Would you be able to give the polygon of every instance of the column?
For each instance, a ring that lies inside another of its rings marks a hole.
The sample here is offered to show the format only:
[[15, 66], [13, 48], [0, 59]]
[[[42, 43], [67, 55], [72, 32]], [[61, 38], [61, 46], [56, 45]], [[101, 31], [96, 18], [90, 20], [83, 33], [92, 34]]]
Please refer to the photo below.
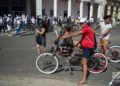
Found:
[[26, 9], [27, 15], [31, 16], [30, 4], [30, 0], [26, 0]]
[[80, 1], [80, 18], [84, 17], [83, 16], [83, 1]]
[[120, 6], [118, 9], [118, 19], [120, 19]]
[[72, 9], [71, 4], [71, 0], [68, 0], [68, 17], [71, 17], [71, 7]]
[[115, 19], [116, 15], [116, 7], [113, 7], [113, 16]]
[[103, 16], [103, 5], [100, 3], [98, 6], [97, 18], [102, 18]]
[[57, 0], [54, 0], [54, 17], [57, 17]]
[[90, 21], [92, 16], [93, 18], [93, 3], [91, 3], [90, 6], [90, 14], [89, 19]]
[[42, 17], [42, 0], [36, 0], [36, 15], [41, 15]]
[[107, 15], [110, 15], [111, 13], [111, 6], [108, 6], [107, 11]]

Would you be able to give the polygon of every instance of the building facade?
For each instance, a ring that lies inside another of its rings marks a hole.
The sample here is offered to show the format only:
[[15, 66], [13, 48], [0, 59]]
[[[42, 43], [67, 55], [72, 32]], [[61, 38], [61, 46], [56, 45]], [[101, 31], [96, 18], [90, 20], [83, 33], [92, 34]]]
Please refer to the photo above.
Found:
[[112, 15], [112, 17], [120, 18], [120, 1], [118, 0], [4, 0], [0, 0], [0, 15], [6, 14], [11, 13], [9, 14], [17, 15], [23, 13], [25, 13], [32, 16], [41, 15], [43, 16], [56, 17], [60, 16], [64, 17], [68, 17], [70, 16], [74, 18], [78, 17], [83, 18], [89, 18], [89, 19], [93, 17], [94, 19], [98, 18], [102, 18], [105, 15]]
[[[60, 16], [64, 17], [68, 17], [70, 16], [74, 18], [78, 17], [83, 18], [89, 18], [89, 19], [93, 17], [96, 18], [103, 17], [104, 13], [104, 5], [102, 1], [103, 0], [49, 0], [49, 3], [48, 0], [36, 0], [36, 15], [44, 15], [42, 16], [46, 15], [52, 17], [56, 17]], [[40, 3], [41, 5], [41, 6], [39, 5]]]

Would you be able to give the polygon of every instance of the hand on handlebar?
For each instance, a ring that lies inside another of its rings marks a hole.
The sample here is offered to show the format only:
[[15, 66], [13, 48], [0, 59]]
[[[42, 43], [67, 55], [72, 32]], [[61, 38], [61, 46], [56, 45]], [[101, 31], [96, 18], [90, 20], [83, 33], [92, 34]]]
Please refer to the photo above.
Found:
[[69, 35], [64, 35], [60, 37], [60, 39], [64, 39], [69, 37]]

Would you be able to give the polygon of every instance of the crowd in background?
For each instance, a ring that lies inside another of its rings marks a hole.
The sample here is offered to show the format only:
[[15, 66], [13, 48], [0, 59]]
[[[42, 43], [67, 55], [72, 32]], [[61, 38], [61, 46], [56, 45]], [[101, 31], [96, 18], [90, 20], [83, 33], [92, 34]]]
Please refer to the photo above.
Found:
[[44, 20], [40, 17], [34, 18], [36, 17], [31, 16], [31, 17], [27, 15], [24, 14], [20, 15], [16, 15], [14, 18], [12, 15], [8, 14], [9, 15], [5, 15], [2, 17], [0, 17], [0, 33], [8, 33], [10, 36], [10, 32], [13, 31], [15, 31], [17, 36], [18, 34], [19, 36], [20, 31], [30, 31], [30, 32], [35, 30], [35, 27], [39, 25], [37, 25], [39, 20], [39, 23], [42, 19], [42, 21], [46, 21], [48, 20]]
[[[7, 33], [10, 37], [11, 35], [11, 31], [15, 31], [16, 35], [19, 35], [21, 31], [30, 31], [28, 32], [33, 33], [35, 32], [35, 28], [44, 22], [44, 24], [46, 24], [45, 26], [46, 32], [52, 31], [55, 27], [55, 26], [64, 27], [66, 25], [70, 25], [75, 30], [79, 28], [81, 23], [85, 20], [88, 20], [86, 19], [80, 19], [79, 17], [77, 18], [72, 18], [70, 17], [66, 18], [66, 17], [64, 18], [61, 16], [55, 18], [51, 18], [46, 16], [43, 17], [40, 15], [36, 17], [32, 16], [25, 15], [24, 13], [20, 15], [13, 16], [10, 14], [2, 16], [0, 16], [0, 34], [2, 34]], [[88, 21], [91, 21], [92, 25], [95, 26], [95, 24], [100, 22], [103, 20], [100, 20], [99, 18], [95, 20], [93, 19]], [[119, 18], [116, 23], [117, 24], [119, 24], [120, 22]], [[114, 24], [114, 21], [113, 22]]]

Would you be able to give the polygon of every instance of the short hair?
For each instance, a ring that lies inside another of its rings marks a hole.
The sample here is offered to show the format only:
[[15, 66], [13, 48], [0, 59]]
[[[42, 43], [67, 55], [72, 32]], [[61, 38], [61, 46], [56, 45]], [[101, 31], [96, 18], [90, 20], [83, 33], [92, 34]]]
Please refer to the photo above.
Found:
[[87, 20], [83, 23], [86, 23], [86, 25], [91, 26], [91, 22], [88, 20]]
[[105, 15], [103, 19], [106, 19], [111, 18], [111, 15], [106, 15], [106, 17]]
[[64, 30], [67, 30], [69, 33], [71, 31], [71, 27], [67, 25], [65, 27], [64, 25]]

